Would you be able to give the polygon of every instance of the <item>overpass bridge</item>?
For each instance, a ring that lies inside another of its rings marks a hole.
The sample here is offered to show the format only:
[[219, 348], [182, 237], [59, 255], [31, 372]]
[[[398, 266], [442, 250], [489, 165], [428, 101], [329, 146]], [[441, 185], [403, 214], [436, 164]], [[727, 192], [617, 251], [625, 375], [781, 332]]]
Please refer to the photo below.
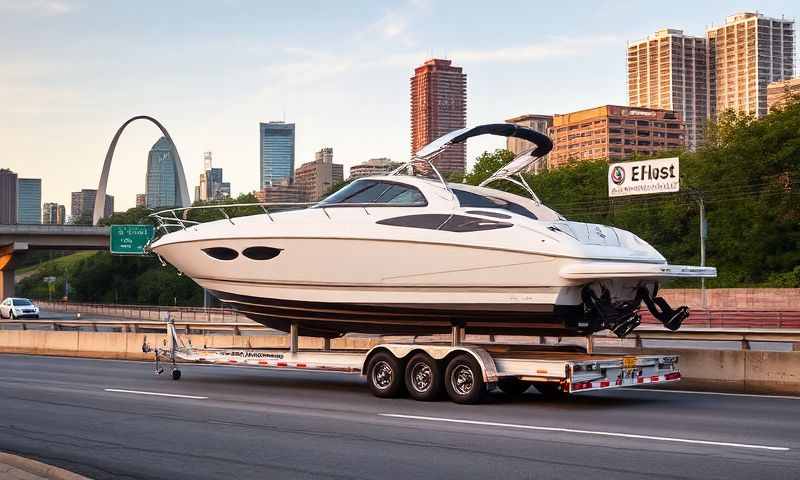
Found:
[[0, 225], [0, 300], [14, 295], [14, 281], [15, 259], [30, 250], [107, 250], [109, 246], [109, 227], [69, 225]]

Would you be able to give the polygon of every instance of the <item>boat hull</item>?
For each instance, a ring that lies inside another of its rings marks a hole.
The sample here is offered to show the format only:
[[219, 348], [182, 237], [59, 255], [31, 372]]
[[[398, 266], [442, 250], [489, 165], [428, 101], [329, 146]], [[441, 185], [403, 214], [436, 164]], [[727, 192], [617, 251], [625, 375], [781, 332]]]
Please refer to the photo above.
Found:
[[352, 332], [389, 335], [423, 335], [449, 332], [453, 325], [463, 326], [468, 333], [485, 334], [532, 335], [572, 335], [590, 332], [580, 325], [584, 322], [584, 310], [582, 305], [526, 304], [509, 305], [505, 304], [449, 303], [425, 304], [406, 303], [380, 304], [338, 303], [290, 300], [250, 296], [212, 289], [211, 293], [238, 312], [259, 323], [269, 327], [288, 332], [292, 323], [297, 323], [300, 335], [334, 338]]

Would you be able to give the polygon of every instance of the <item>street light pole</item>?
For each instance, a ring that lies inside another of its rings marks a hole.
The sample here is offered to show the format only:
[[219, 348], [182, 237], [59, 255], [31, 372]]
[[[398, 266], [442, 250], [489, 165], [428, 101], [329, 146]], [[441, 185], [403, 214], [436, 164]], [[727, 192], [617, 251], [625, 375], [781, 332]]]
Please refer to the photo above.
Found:
[[[705, 268], [706, 252], [705, 246], [707, 235], [708, 225], [705, 216], [705, 210], [704, 201], [701, 191], [693, 190], [696, 195], [699, 208], [700, 218], [700, 266]], [[707, 311], [707, 300], [705, 286], [705, 279], [701, 276], [701, 292], [703, 309]]]

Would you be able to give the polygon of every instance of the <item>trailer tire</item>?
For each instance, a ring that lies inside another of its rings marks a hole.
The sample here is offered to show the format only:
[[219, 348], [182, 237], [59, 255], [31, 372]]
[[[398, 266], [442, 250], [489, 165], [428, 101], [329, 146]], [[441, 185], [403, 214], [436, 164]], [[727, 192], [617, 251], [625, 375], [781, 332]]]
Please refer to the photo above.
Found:
[[539, 391], [541, 395], [548, 399], [555, 400], [564, 400], [569, 398], [569, 392], [564, 391], [563, 387], [560, 383], [542, 382], [536, 382], [533, 384], [538, 391]]
[[475, 404], [480, 402], [485, 394], [486, 388], [481, 367], [473, 356], [465, 354], [459, 354], [452, 358], [449, 362], [446, 369], [444, 379], [445, 389], [450, 399], [454, 402], [464, 404]]
[[497, 382], [497, 386], [501, 391], [507, 395], [512, 396], [518, 396], [522, 394], [528, 390], [531, 385], [531, 382], [519, 380], [518, 378], [505, 378], [501, 379]]
[[172, 379], [177, 381], [178, 380], [181, 378], [181, 371], [178, 369], [176, 369], [172, 371]]
[[403, 392], [404, 384], [404, 379], [402, 362], [389, 352], [378, 352], [370, 358], [367, 368], [367, 380], [370, 389], [375, 396], [383, 398], [392, 398], [400, 396]]
[[443, 389], [443, 374], [441, 365], [427, 354], [420, 352], [413, 355], [406, 365], [405, 372], [405, 386], [410, 396], [416, 400], [423, 401], [432, 401], [440, 399]]

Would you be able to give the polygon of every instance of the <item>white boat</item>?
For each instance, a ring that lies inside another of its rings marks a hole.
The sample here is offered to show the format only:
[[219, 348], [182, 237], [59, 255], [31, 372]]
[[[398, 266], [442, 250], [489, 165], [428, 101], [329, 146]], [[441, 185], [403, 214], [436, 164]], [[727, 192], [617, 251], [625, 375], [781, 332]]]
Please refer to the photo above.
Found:
[[[608, 226], [569, 221], [540, 202], [519, 172], [553, 148], [548, 137], [532, 130], [508, 124], [490, 124], [451, 132], [422, 149], [414, 159], [390, 175], [360, 178], [316, 204], [301, 210], [273, 212], [264, 204], [264, 213], [197, 224], [181, 219], [181, 208], [153, 214], [165, 234], [152, 243], [150, 250], [236, 310], [265, 325], [288, 332], [294, 322], [300, 335], [334, 337], [350, 332], [393, 334], [421, 334], [449, 332], [452, 326], [461, 326], [469, 333], [578, 335], [608, 328], [623, 337], [639, 324], [639, 309], [642, 303], [670, 329], [677, 329], [688, 314], [687, 307], [672, 308], [657, 295], [659, 281], [673, 277], [716, 277], [715, 268], [669, 265], [660, 253], [633, 233]], [[430, 161], [449, 146], [481, 134], [512, 136], [529, 140], [537, 146], [519, 156], [480, 186], [446, 183]], [[531, 199], [487, 187], [494, 181], [511, 181], [530, 193]], [[412, 175], [408, 172], [431, 174], [433, 178]]]

